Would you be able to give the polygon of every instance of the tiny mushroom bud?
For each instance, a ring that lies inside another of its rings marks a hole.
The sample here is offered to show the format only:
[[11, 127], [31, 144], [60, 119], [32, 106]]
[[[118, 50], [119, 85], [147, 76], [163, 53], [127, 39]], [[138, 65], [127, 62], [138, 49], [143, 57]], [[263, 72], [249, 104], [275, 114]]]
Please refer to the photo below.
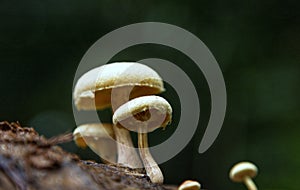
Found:
[[[108, 107], [112, 107], [114, 111], [121, 105], [133, 98], [146, 95], [151, 95], [160, 93], [164, 91], [163, 82], [159, 75], [151, 68], [145, 65], [133, 62], [120, 62], [118, 63], [112, 63], [101, 66], [91, 70], [83, 75], [78, 81], [74, 90], [74, 98], [75, 106], [80, 110], [93, 110], [97, 109], [100, 110]], [[138, 168], [142, 166], [141, 162], [136, 152], [133, 147], [133, 145], [129, 131], [125, 128], [118, 126], [114, 126], [114, 131], [117, 143], [118, 155], [118, 163], [122, 164], [122, 165], [134, 168]]]
[[116, 125], [121, 125], [132, 131], [138, 132], [138, 145], [141, 159], [142, 159], [146, 172], [150, 179], [154, 183], [163, 183], [163, 175], [160, 169], [150, 153], [148, 146], [147, 132], [151, 132], [160, 127], [164, 127], [171, 121], [172, 113], [172, 109], [169, 103], [163, 98], [156, 96], [144, 96], [133, 99], [119, 107], [115, 112], [113, 116], [113, 123]]
[[252, 163], [248, 162], [240, 162], [232, 167], [232, 168], [229, 175], [230, 179], [235, 182], [244, 182], [248, 189], [251, 190], [257, 190], [257, 188], [251, 178], [254, 178], [257, 174], [258, 170], [256, 166]]
[[201, 184], [199, 182], [190, 180], [188, 180], [184, 181], [179, 187], [178, 190], [200, 190], [201, 186]]
[[75, 140], [76, 145], [84, 149], [87, 145], [100, 156], [101, 160], [105, 163], [114, 163], [116, 162], [117, 152], [116, 144], [114, 139], [114, 135], [113, 128], [112, 124], [106, 124], [95, 123], [91, 124], [84, 124], [77, 127], [73, 132], [74, 142]]

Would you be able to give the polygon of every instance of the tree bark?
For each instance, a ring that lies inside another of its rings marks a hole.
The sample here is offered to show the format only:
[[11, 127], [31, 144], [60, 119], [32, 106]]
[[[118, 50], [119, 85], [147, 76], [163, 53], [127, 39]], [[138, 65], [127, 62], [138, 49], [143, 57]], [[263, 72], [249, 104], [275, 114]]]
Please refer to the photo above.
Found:
[[78, 156], [64, 151], [56, 144], [72, 140], [72, 134], [63, 135], [55, 138], [47, 139], [39, 135], [33, 128], [21, 127], [19, 123], [0, 122], [0, 190], [14, 189], [23, 190], [53, 190], [57, 189], [62, 190], [75, 190], [77, 189], [94, 190], [173, 190], [178, 189], [174, 186], [168, 186], [155, 184], [151, 183], [147, 175], [145, 175], [144, 171], [123, 167], [116, 165], [109, 165], [101, 164], [91, 161], [86, 161], [80, 160]]

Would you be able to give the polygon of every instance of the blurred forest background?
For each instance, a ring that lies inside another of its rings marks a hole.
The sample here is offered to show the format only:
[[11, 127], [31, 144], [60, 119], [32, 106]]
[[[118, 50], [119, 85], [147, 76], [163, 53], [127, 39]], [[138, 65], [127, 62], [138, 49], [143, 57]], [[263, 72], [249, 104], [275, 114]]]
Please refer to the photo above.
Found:
[[[300, 106], [300, 20], [299, 1], [277, 1], [267, 0], [239, 1], [235, 0], [189, 1], [170, 0], [158, 1], [91, 0], [87, 1], [71, 0], [52, 1], [48, 0], [28, 0], [24, 1], [10, 0], [0, 0], [0, 120], [19, 121], [24, 125], [33, 127], [44, 136], [49, 137], [72, 130], [76, 127], [72, 111], [72, 92], [73, 78], [81, 58], [92, 44], [102, 36], [115, 29], [133, 23], [151, 21], [170, 23], [190, 31], [203, 41], [215, 56], [222, 70], [226, 84], [228, 100], [226, 116], [222, 130], [212, 147], [202, 155], [197, 150], [208, 120], [210, 111], [210, 94], [204, 76], [195, 69], [186, 67], [192, 63], [185, 55], [170, 48], [154, 45], [140, 45], [129, 48], [116, 55], [112, 61], [137, 60], [152, 57], [166, 59], [178, 65], [188, 73], [196, 86], [201, 106], [201, 116], [197, 132], [187, 147], [174, 158], [161, 165], [167, 183], [178, 184], [187, 179], [197, 179], [205, 189], [246, 189], [242, 185], [231, 182], [228, 177], [229, 170], [237, 161], [250, 160], [257, 164], [260, 172], [255, 180], [260, 189], [299, 189], [300, 183], [300, 139]], [[168, 99], [174, 107], [174, 116], [175, 122], [164, 131], [159, 130], [150, 135], [151, 144], [159, 143], [168, 138], [176, 128], [176, 121], [180, 115], [180, 105], [172, 88], [166, 84], [167, 90], [162, 96]], [[91, 150], [79, 150], [73, 142], [62, 146], [67, 150], [79, 154], [81, 158], [99, 160]], [[98, 114], [110, 121], [110, 109]]]

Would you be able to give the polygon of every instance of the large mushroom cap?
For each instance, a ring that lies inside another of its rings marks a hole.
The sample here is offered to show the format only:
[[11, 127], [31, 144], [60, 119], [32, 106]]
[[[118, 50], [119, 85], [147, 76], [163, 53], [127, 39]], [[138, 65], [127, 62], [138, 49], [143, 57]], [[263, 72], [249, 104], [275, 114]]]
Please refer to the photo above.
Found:
[[256, 176], [257, 174], [258, 169], [257, 168], [255, 165], [249, 162], [241, 162], [233, 166], [233, 167], [230, 172], [230, 179], [233, 181], [238, 182], [242, 182], [245, 178], [247, 176], [252, 178]]
[[73, 138], [77, 146], [84, 148], [88, 145], [86, 144], [90, 145], [84, 140], [90, 139], [94, 139], [95, 141], [101, 138], [112, 139], [114, 138], [114, 133], [112, 124], [92, 123], [88, 123], [90, 124], [84, 124], [77, 127], [73, 132]]
[[157, 94], [164, 91], [163, 82], [161, 78], [154, 70], [149, 67], [145, 65], [133, 62], [120, 62], [116, 63], [113, 63], [101, 66], [91, 70], [80, 77], [75, 86], [74, 91], [73, 97], [75, 102], [75, 106], [80, 110], [84, 110], [103, 109], [111, 105], [111, 90], [117, 88], [131, 91], [130, 92], [130, 98], [138, 97], [144, 95], [150, 95]]
[[143, 133], [151, 132], [160, 127], [165, 127], [171, 121], [172, 115], [172, 109], [170, 105], [164, 98], [157, 96], [151, 95], [153, 96], [144, 96], [133, 99], [124, 104], [118, 108], [115, 112], [113, 116], [113, 123], [116, 124], [118, 123], [129, 130], [139, 132], [138, 128], [145, 125], [142, 123], [147, 123], [147, 129], [143, 129]]

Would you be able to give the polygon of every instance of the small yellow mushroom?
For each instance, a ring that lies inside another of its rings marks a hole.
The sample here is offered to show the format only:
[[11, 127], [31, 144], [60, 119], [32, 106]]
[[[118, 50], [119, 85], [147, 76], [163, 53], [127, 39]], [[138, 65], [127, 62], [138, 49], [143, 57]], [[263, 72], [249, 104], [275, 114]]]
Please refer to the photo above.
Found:
[[258, 170], [256, 166], [252, 163], [248, 162], [240, 162], [232, 167], [232, 168], [229, 175], [230, 179], [235, 182], [244, 182], [248, 189], [249, 190], [257, 190], [257, 188], [255, 184], [252, 180], [257, 174]]
[[92, 124], [86, 124], [78, 126], [73, 132], [74, 142], [75, 140], [76, 145], [82, 148], [84, 148], [88, 146], [95, 152], [99, 155], [104, 163], [115, 163], [116, 161], [117, 155], [117, 151], [116, 144], [114, 138], [113, 126], [114, 125], [110, 124], [90, 123]]
[[178, 190], [200, 190], [201, 186], [201, 184], [199, 182], [191, 180], [187, 180], [185, 181], [179, 186]]
[[172, 115], [172, 109], [170, 105], [164, 98], [156, 96], [144, 96], [133, 99], [119, 107], [115, 112], [113, 116], [113, 123], [116, 125], [121, 126], [129, 130], [134, 131], [138, 133], [138, 144], [140, 156], [144, 165], [146, 172], [150, 179], [154, 183], [163, 183], [164, 178], [162, 172], [153, 158], [149, 150], [148, 146], [148, 142], [147, 133], [151, 132], [160, 127], [164, 127], [170, 123]]

